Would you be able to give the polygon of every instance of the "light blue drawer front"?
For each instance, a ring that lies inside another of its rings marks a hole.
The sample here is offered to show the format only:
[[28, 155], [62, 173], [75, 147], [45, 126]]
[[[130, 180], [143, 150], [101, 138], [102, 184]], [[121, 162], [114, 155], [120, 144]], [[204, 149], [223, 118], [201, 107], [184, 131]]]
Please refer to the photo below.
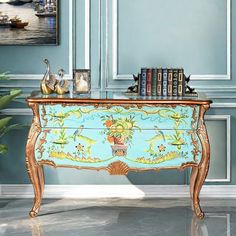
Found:
[[68, 166], [93, 167], [98, 168], [107, 166], [111, 163], [119, 160], [126, 163], [131, 168], [160, 168], [179, 167], [185, 163], [199, 163], [201, 158], [201, 144], [199, 139], [193, 131], [189, 130], [140, 130], [138, 129], [110, 131], [109, 129], [59, 129], [48, 129], [44, 128], [40, 134], [36, 142], [35, 155], [37, 161], [51, 161], [57, 165]]
[[[116, 122], [124, 123], [125, 119], [132, 120], [137, 128], [146, 129], [196, 129], [199, 112], [199, 106], [195, 105], [191, 106], [180, 105], [172, 106], [164, 105], [166, 106], [145, 106], [139, 107], [135, 105], [123, 107], [124, 106], [113, 106], [108, 108], [104, 106], [95, 107], [92, 105], [70, 105], [64, 106], [60, 104], [56, 105], [40, 105], [39, 108], [41, 127], [55, 127], [59, 128], [64, 127], [76, 128], [80, 127], [91, 128], [105, 128], [109, 125]], [[129, 129], [129, 127], [122, 127], [125, 129]]]

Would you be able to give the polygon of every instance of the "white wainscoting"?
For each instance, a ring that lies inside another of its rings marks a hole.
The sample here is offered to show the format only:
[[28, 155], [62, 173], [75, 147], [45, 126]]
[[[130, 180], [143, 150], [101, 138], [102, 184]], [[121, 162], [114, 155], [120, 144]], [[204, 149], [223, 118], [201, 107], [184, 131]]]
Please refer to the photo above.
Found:
[[[76, 198], [80, 199], [101, 198], [122, 198], [129, 199], [152, 198], [190, 198], [189, 185], [46, 185], [45, 187], [44, 198]], [[229, 185], [225, 186], [221, 185], [214, 186], [216, 185], [205, 185], [202, 189], [200, 197], [205, 198], [236, 198], [236, 185]], [[0, 185], [0, 198], [30, 198], [34, 197], [32, 185]]]
[[[226, 141], [226, 152], [225, 156], [227, 160], [226, 161], [226, 178], [220, 179], [222, 178], [216, 178], [218, 179], [213, 178], [209, 179], [207, 177], [206, 182], [230, 182], [231, 180], [231, 116], [229, 115], [206, 115], [205, 118], [206, 121], [222, 121], [222, 120], [226, 122], [226, 138], [222, 140]], [[211, 158], [212, 161], [215, 161], [213, 160], [215, 159]]]

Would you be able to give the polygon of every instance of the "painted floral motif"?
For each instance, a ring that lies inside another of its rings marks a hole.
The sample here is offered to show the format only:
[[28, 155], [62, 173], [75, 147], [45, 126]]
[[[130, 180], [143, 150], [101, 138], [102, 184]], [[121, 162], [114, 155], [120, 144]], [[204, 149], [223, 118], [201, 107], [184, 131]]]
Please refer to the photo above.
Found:
[[158, 147], [159, 152], [165, 151], [166, 147], [162, 144], [159, 146]]
[[[99, 158], [92, 158], [92, 154], [91, 150], [92, 146], [96, 144], [95, 140], [90, 138], [83, 135], [82, 134], [84, 127], [83, 125], [76, 129], [72, 135], [68, 135], [68, 128], [65, 128], [65, 126], [64, 122], [67, 117], [71, 115], [71, 111], [66, 113], [60, 112], [62, 113], [58, 113], [52, 110], [49, 114], [49, 116], [51, 120], [55, 125], [55, 126], [60, 128], [58, 128], [51, 131], [54, 135], [54, 139], [52, 140], [51, 141], [51, 145], [52, 144], [49, 149], [49, 156], [53, 158], [57, 158], [61, 159], [64, 158], [69, 159], [74, 161], [83, 162], [94, 163], [101, 161]], [[71, 153], [65, 153], [64, 151], [65, 145], [69, 145], [71, 141], [75, 141], [74, 142], [78, 141], [78, 144], [74, 146], [74, 151], [71, 155]], [[78, 115], [76, 116], [81, 117], [81, 113], [78, 108], [77, 110], [73, 111], [73, 114]]]
[[182, 123], [183, 124], [187, 125], [186, 120], [187, 117], [188, 119], [188, 115], [186, 110], [185, 109], [181, 109], [180, 112], [177, 112], [172, 109], [162, 109], [161, 111], [160, 109], [159, 115], [163, 118], [170, 119], [174, 121], [175, 123], [174, 129], [179, 129], [179, 127]]
[[156, 158], [150, 159], [152, 158], [144, 158], [146, 157], [137, 158], [136, 161], [137, 162], [145, 164], [158, 164], [168, 161], [182, 157], [182, 153], [174, 151], [170, 152], [166, 154], [161, 155]]
[[[41, 156], [47, 151], [49, 157], [61, 160], [66, 159], [74, 162], [89, 163], [97, 163], [110, 161], [117, 158], [121, 158], [128, 162], [154, 165], [181, 158], [189, 159], [198, 155], [198, 149], [199, 143], [194, 135], [189, 134], [189, 117], [193, 119], [191, 124], [193, 130], [197, 121], [192, 117], [191, 108], [182, 106], [172, 108], [167, 106], [165, 107], [148, 107], [144, 109], [136, 107], [127, 108], [116, 106], [108, 108], [104, 107], [80, 106], [74, 107], [65, 106], [60, 109], [56, 106], [51, 106], [47, 108], [43, 107], [42, 114], [44, 118], [43, 126], [50, 127], [50, 141], [47, 137], [47, 144], [43, 135], [39, 141], [38, 151]], [[136, 151], [137, 139], [139, 136], [139, 152]], [[193, 147], [189, 150], [188, 146], [194, 142]], [[141, 133], [137, 136], [136, 137], [136, 133]], [[104, 145], [105, 143], [110, 145]]]
[[[163, 131], [157, 126], [154, 127], [155, 133], [157, 134], [148, 140], [146, 140], [149, 144], [148, 148], [143, 151], [147, 152], [150, 155], [151, 159], [147, 158], [137, 158], [136, 161], [139, 162], [147, 164], [152, 164], [156, 163], [156, 164], [167, 161], [175, 159], [181, 157], [185, 157], [186, 159], [188, 154], [187, 152], [185, 153], [181, 152], [182, 146], [187, 144], [186, 143], [184, 139], [184, 135], [185, 131], [183, 130], [179, 130], [179, 126], [187, 121], [184, 120], [188, 117], [186, 112], [182, 109], [179, 113], [174, 111], [171, 109], [162, 109], [164, 110], [160, 110], [159, 115], [163, 118], [168, 119], [172, 119], [174, 122], [174, 130], [173, 128], [174, 133], [173, 134], [165, 135]], [[175, 146], [177, 150], [178, 151], [171, 151], [167, 152], [165, 147], [170, 145]], [[162, 143], [160, 145], [160, 142], [164, 142]]]
[[106, 141], [107, 141], [111, 144], [112, 152], [113, 156], [126, 156], [127, 154], [128, 145], [131, 145], [133, 136], [135, 131], [141, 131], [141, 129], [137, 126], [133, 116], [130, 116], [126, 118], [115, 118], [111, 115], [107, 116], [102, 116], [101, 118], [105, 127], [106, 127], [102, 133], [106, 135]]
[[68, 152], [69, 153], [66, 153], [62, 151], [51, 151], [50, 153], [50, 157], [52, 158], [63, 159], [67, 159], [75, 162], [88, 163], [98, 163], [102, 161], [100, 158], [95, 158], [82, 156], [81, 158], [81, 156], [73, 155], [72, 154]]
[[[150, 105], [143, 106], [133, 105], [125, 105], [121, 105], [103, 104], [99, 104], [99, 106], [82, 104], [81, 106], [71, 105], [65, 106], [57, 104], [58, 105], [44, 105], [40, 106], [41, 123], [43, 127], [53, 127], [56, 121], [64, 118], [64, 123], [68, 126], [76, 128], [77, 122], [84, 123], [87, 119], [90, 120], [99, 121], [102, 116], [109, 115], [114, 115], [115, 118], [120, 117], [125, 118], [130, 116], [128, 115], [135, 115], [136, 121], [138, 125], [142, 125], [142, 129], [150, 128], [158, 123], [161, 129], [165, 129], [167, 127], [173, 129], [176, 123], [180, 122], [179, 128], [182, 129], [186, 128], [189, 129], [197, 127], [197, 120], [193, 116], [194, 110], [197, 114], [199, 110], [197, 106], [173, 106], [168, 105], [164, 106], [158, 106], [158, 107]], [[90, 128], [102, 128], [102, 124], [96, 123], [98, 126], [94, 127], [94, 123], [89, 122]]]

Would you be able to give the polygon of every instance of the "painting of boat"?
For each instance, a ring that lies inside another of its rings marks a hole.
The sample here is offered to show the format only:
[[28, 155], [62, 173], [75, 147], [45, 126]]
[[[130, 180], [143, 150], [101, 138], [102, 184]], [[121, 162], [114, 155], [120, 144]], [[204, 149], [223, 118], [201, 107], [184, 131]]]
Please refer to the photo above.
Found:
[[46, 0], [45, 4], [40, 6], [43, 6], [40, 8], [39, 6], [37, 13], [35, 15], [38, 17], [55, 17], [57, 16], [57, 12], [56, 1], [52, 0]]
[[10, 20], [12, 29], [13, 28], [22, 29], [27, 26], [28, 26], [29, 22], [24, 22], [19, 18], [17, 16], [13, 18], [11, 19]]
[[4, 28], [12, 26], [11, 25], [11, 21], [10, 23], [9, 16], [5, 14], [4, 15], [1, 11], [0, 13], [0, 27], [4, 27]]
[[32, 0], [10, 0], [6, 3], [17, 6], [25, 5], [24, 4], [32, 2]]
[[58, 27], [59, 16], [58, 13], [58, 0], [0, 0], [0, 45], [58, 45], [59, 40]]
[[58, 13], [54, 12], [39, 12], [35, 14], [36, 16], [41, 17], [56, 17], [56, 14]]

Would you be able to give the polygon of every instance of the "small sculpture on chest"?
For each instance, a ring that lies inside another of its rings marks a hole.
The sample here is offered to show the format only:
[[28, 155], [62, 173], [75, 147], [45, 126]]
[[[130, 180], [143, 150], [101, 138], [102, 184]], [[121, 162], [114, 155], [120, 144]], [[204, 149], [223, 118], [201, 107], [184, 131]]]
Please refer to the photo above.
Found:
[[64, 70], [62, 69], [59, 70], [58, 75], [60, 77], [59, 81], [57, 78], [56, 80], [56, 75], [51, 73], [51, 68], [50, 63], [48, 59], [44, 59], [44, 61], [43, 61], [46, 65], [47, 66], [46, 71], [40, 83], [40, 87], [41, 91], [44, 95], [48, 95], [54, 93], [58, 93], [56, 94], [62, 95], [68, 92], [69, 92], [69, 83], [68, 81], [63, 79], [64, 75]]

